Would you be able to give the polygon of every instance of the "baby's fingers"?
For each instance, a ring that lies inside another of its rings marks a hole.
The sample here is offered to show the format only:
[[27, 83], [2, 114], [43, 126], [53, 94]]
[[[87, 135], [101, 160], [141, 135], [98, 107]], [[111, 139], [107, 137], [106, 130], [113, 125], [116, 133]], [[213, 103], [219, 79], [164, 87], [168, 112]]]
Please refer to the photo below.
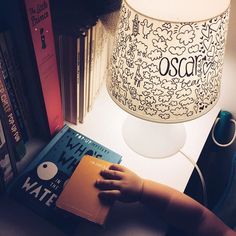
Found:
[[117, 170], [115, 171], [125, 172], [127, 169], [123, 166], [119, 164], [113, 164], [108, 168], [111, 170]]
[[100, 180], [96, 180], [95, 186], [101, 190], [119, 190], [120, 188], [120, 182], [117, 180], [112, 180], [102, 179], [98, 179]]
[[119, 190], [107, 190], [105, 191], [101, 191], [98, 196], [99, 196], [100, 199], [105, 201], [109, 200], [113, 200], [112, 201], [117, 199], [120, 198], [121, 194]]
[[118, 180], [122, 179], [123, 175], [123, 172], [117, 171], [115, 170], [105, 169], [100, 172], [101, 176], [102, 176], [107, 179], [111, 179]]

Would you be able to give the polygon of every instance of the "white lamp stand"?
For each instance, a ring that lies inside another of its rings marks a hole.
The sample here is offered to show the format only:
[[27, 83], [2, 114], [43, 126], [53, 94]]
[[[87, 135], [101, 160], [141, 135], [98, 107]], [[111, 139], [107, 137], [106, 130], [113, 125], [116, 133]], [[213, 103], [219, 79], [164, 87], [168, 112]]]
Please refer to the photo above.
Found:
[[186, 138], [186, 133], [184, 125], [182, 123], [174, 124], [166, 124], [156, 123], [140, 119], [130, 115], [128, 115], [123, 124], [122, 131], [123, 137], [126, 143], [132, 150], [141, 155], [145, 157], [152, 158], [163, 158], [168, 157], [178, 152], [183, 146], [185, 142]]

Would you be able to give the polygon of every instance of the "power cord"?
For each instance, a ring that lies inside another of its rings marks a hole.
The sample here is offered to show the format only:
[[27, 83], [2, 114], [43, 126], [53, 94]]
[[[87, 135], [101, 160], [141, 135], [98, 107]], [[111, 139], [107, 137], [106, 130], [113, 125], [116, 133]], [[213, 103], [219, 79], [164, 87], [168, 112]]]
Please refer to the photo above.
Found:
[[[193, 165], [197, 172], [199, 176], [201, 182], [203, 194], [203, 203], [206, 208], [208, 204], [207, 193], [205, 180], [201, 171], [196, 162], [190, 157], [180, 150], [179, 152], [183, 154], [188, 161]], [[234, 124], [235, 128], [234, 134], [232, 140], [229, 142], [225, 144], [222, 144], [217, 141], [215, 137], [215, 128], [220, 119], [221, 118], [217, 118], [214, 123], [211, 133], [212, 139], [216, 145], [217, 145], [221, 147], [227, 147], [231, 145], [236, 139], [236, 122], [234, 119], [230, 119], [230, 121]]]
[[214, 123], [211, 134], [212, 134], [211, 137], [212, 135], [212, 140], [213, 140], [215, 144], [221, 147], [227, 147], [229, 146], [235, 141], [236, 137], [236, 121], [234, 119], [230, 119], [230, 121], [234, 124], [235, 128], [234, 134], [232, 140], [229, 142], [225, 144], [222, 144], [217, 141], [215, 137], [215, 128], [220, 119], [221, 118], [217, 118]]
[[193, 165], [197, 172], [199, 176], [201, 182], [203, 194], [203, 204], [206, 208], [208, 204], [207, 196], [207, 193], [205, 180], [201, 171], [196, 162], [190, 157], [180, 150], [179, 152], [184, 155], [189, 162]]

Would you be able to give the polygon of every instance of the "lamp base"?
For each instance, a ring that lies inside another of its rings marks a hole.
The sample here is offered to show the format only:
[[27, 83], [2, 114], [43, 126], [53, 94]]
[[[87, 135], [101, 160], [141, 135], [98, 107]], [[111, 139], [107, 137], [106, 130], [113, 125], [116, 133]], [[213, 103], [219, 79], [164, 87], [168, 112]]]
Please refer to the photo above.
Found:
[[128, 116], [123, 124], [122, 131], [123, 137], [126, 143], [132, 150], [141, 155], [145, 157], [152, 158], [163, 158], [168, 157], [178, 152], [183, 146], [185, 142], [186, 137], [186, 133], [184, 125], [180, 123], [176, 124], [161, 124], [143, 120], [132, 116]]

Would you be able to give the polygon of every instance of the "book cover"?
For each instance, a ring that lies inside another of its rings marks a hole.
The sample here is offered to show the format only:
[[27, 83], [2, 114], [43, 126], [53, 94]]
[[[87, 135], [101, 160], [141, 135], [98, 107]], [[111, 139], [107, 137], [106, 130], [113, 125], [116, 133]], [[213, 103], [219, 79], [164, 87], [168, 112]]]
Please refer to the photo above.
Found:
[[52, 136], [63, 127], [64, 122], [63, 118], [59, 79], [58, 72], [54, 39], [51, 17], [50, 9], [49, 0], [24, 0], [25, 4], [26, 12], [28, 17], [28, 21], [33, 43], [34, 49], [41, 85], [44, 100], [47, 116], [50, 131]]
[[9, 191], [10, 195], [24, 204], [43, 217], [53, 222], [65, 231], [70, 230], [74, 224], [74, 217], [66, 215], [57, 208], [56, 207], [56, 201], [61, 193], [67, 181], [71, 176], [81, 159], [85, 155], [92, 155], [99, 159], [105, 160], [110, 162], [117, 163], [121, 162], [121, 156], [115, 152], [65, 125], [63, 128], [43, 149], [33, 160], [27, 167], [13, 182], [10, 186]]
[[61, 208], [73, 214], [81, 217], [98, 224], [103, 225], [105, 222], [111, 206], [111, 204], [105, 203], [100, 201], [98, 197], [99, 190], [95, 187], [95, 183], [98, 178], [101, 178], [100, 171], [109, 167], [112, 163], [87, 155], [85, 155], [81, 160], [68, 182], [58, 199], [56, 203], [57, 207]]

